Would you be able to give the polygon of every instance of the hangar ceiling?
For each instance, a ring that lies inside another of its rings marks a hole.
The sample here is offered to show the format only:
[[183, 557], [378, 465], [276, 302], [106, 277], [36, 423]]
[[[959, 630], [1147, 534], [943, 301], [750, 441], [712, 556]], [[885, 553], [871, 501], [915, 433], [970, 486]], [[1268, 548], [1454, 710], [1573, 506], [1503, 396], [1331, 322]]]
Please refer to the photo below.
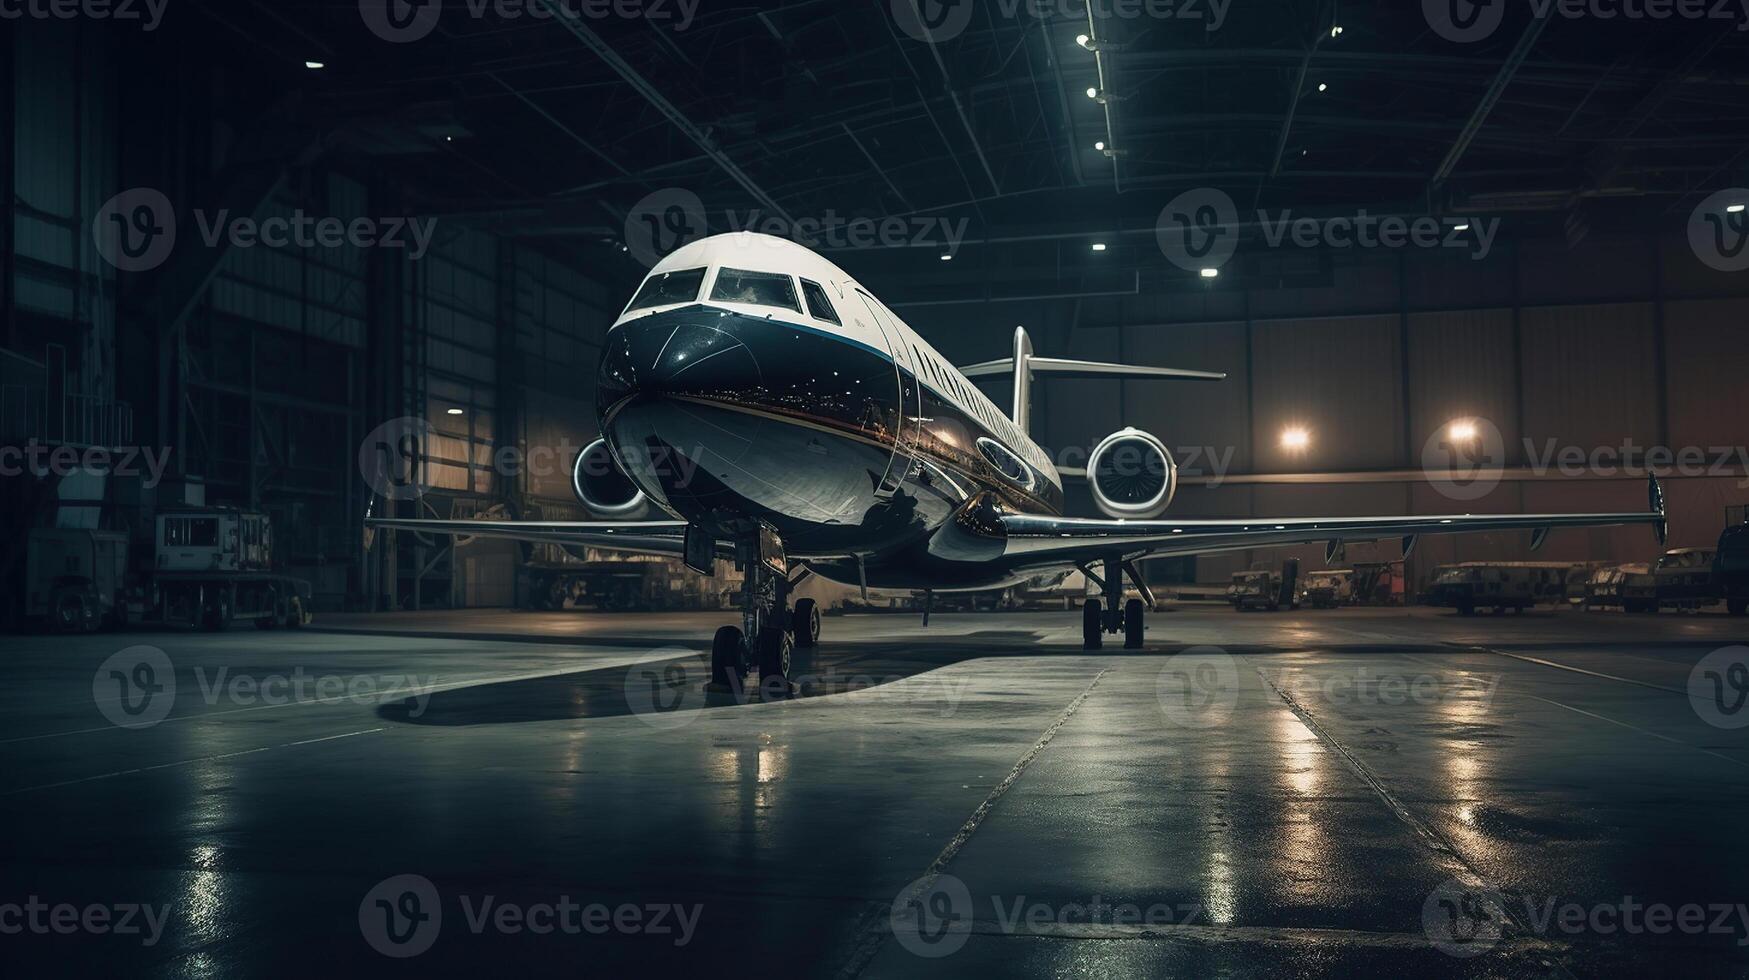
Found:
[[[680, 0], [645, 5], [646, 18], [534, 16], [553, 0], [448, 3], [425, 38], [392, 44], [365, 27], [359, 3], [202, 2], [203, 35], [251, 69], [228, 96], [239, 118], [269, 103], [256, 84], [297, 89], [301, 116], [333, 149], [377, 158], [418, 209], [588, 252], [618, 244], [628, 210], [652, 191], [680, 187], [700, 195], [714, 231], [729, 230], [726, 213], [820, 217], [942, 215], [967, 219], [967, 244], [988, 266], [1081, 279], [1092, 261], [1109, 271], [1160, 264], [1150, 236], [1162, 205], [1192, 187], [1221, 188], [1241, 210], [1294, 208], [1295, 213], [1514, 214], [1505, 233], [1581, 237], [1593, 228], [1681, 227], [1678, 213], [1741, 173], [1749, 146], [1749, 74], [1741, 69], [1749, 40], [1734, 21], [1606, 22], [1532, 18], [1530, 3], [1506, 4], [1503, 22], [1484, 39], [1458, 44], [1432, 29], [1420, 3], [1170, 3], [1181, 17], [1121, 16], [1139, 5], [1099, 4], [1091, 20], [1077, 4], [975, 3], [963, 31], [932, 43], [907, 35], [887, 3], [800, 2], [698, 5], [684, 30]], [[896, 274], [939, 275], [932, 249], [869, 258]], [[1133, 244], [1096, 257], [1084, 245], [1093, 236]], [[1091, 32], [1098, 56], [1075, 40]]]

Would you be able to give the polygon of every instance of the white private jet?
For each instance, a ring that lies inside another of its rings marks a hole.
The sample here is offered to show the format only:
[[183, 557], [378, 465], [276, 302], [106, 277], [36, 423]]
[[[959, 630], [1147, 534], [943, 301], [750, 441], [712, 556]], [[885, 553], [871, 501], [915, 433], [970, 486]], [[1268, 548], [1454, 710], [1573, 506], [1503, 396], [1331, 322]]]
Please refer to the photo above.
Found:
[[[658, 263], [607, 335], [598, 380], [599, 438], [576, 461], [576, 493], [595, 512], [624, 516], [653, 503], [672, 521], [536, 522], [371, 518], [371, 527], [565, 544], [679, 558], [700, 574], [713, 574], [717, 559], [732, 560], [746, 573], [742, 626], [724, 626], [712, 641], [712, 683], [737, 686], [756, 667], [760, 684], [788, 689], [791, 650], [816, 644], [821, 622], [813, 600], [788, 601], [793, 586], [810, 573], [852, 586], [948, 592], [999, 588], [1079, 568], [1105, 593], [1084, 604], [1084, 644], [1098, 649], [1104, 634], [1124, 633], [1126, 648], [1141, 646], [1146, 601], [1122, 601], [1124, 575], [1148, 598], [1137, 560], [1283, 545], [1401, 537], [1406, 551], [1420, 533], [1529, 529], [1536, 545], [1554, 527], [1648, 524], [1665, 537], [1664, 503], [1655, 479], [1647, 513], [1337, 517], [1159, 520], [1176, 491], [1176, 465], [1161, 439], [1130, 427], [1096, 445], [1084, 474], [1105, 520], [1063, 517], [1063, 476], [1028, 432], [1029, 383], [1039, 374], [1219, 381], [1218, 373], [1035, 357], [1024, 329], [1015, 331], [1013, 357], [957, 369], [841, 268], [801, 245], [763, 235], [736, 232], [689, 243]], [[1012, 376], [1013, 404], [1000, 410], [967, 379], [1000, 374]]]

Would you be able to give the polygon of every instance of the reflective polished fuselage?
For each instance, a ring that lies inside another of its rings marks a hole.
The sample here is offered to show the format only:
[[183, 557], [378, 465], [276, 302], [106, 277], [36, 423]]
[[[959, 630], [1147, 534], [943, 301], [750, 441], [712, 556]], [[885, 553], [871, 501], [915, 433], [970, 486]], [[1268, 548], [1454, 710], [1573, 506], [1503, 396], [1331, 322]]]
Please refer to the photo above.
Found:
[[1062, 510], [1062, 483], [1044, 453], [983, 396], [877, 301], [823, 259], [791, 243], [739, 250], [719, 237], [689, 246], [656, 268], [707, 267], [700, 297], [708, 297], [719, 267], [788, 272], [826, 287], [837, 325], [803, 311], [698, 300], [627, 314], [608, 334], [598, 379], [598, 410], [602, 431], [627, 474], [659, 507], [728, 541], [744, 536], [754, 521], [776, 528], [788, 553], [828, 579], [873, 587], [950, 590], [999, 587], [1024, 579], [1001, 565], [999, 542], [985, 534], [992, 510], [1056, 515]]

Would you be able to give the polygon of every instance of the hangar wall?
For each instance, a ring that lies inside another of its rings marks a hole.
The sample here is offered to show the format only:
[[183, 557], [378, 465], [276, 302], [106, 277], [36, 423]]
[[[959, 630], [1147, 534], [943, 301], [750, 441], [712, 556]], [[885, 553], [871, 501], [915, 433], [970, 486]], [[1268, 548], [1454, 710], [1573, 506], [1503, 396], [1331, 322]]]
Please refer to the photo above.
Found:
[[[153, 494], [118, 485], [105, 486], [100, 503], [119, 525], [136, 526], [156, 507], [194, 498], [181, 479], [197, 482], [206, 503], [260, 508], [274, 520], [276, 549], [289, 571], [313, 582], [319, 609], [354, 604], [367, 594], [385, 601], [500, 606], [511, 602], [519, 556], [512, 545], [478, 542], [458, 548], [402, 543], [403, 560], [367, 563], [359, 526], [369, 494], [359, 476], [358, 447], [371, 427], [396, 416], [426, 419], [435, 431], [423, 476], [435, 489], [421, 506], [445, 516], [501, 507], [573, 518], [568, 461], [535, 468], [495, 467], [498, 449], [579, 446], [593, 436], [593, 381], [601, 334], [621, 299], [608, 297], [640, 274], [633, 261], [592, 246], [610, 268], [489, 233], [458, 219], [440, 219], [424, 256], [348, 244], [317, 248], [201, 241], [214, 217], [379, 219], [413, 213], [396, 180], [366, 152], [327, 148], [266, 174], [250, 159], [252, 134], [233, 129], [216, 106], [227, 81], [220, 66], [122, 47], [99, 24], [34, 24], [29, 45], [0, 30], [0, 180], [7, 192], [0, 230], [9, 258], [0, 276], [6, 311], [0, 347], [0, 426], [6, 439], [56, 438], [61, 412], [42, 412], [65, 378], [67, 419], [94, 420], [64, 435], [71, 444], [168, 448], [169, 480]], [[161, 190], [177, 209], [179, 245], [164, 266], [120, 277], [93, 245], [92, 217], [116, 193], [136, 186]], [[12, 480], [2, 530], [15, 537], [34, 521], [60, 521], [53, 487], [27, 494]], [[181, 100], [148, 99], [138, 93], [155, 88], [189, 93]], [[18, 570], [11, 551], [0, 559], [0, 586]]]
[[[1703, 266], [1680, 239], [1599, 237], [1569, 247], [1565, 242], [1499, 243], [1483, 261], [1434, 252], [1324, 252], [1325, 282], [1312, 286], [1143, 290], [1142, 296], [905, 309], [908, 322], [967, 361], [997, 356], [1015, 325], [1026, 325], [1043, 353], [1228, 371], [1226, 383], [1048, 381], [1035, 390], [1041, 442], [1070, 459], [1112, 430], [1128, 423], [1156, 432], [1186, 460], [1230, 458], [1221, 486], [1186, 486], [1172, 512], [1188, 517], [1556, 510], [1636, 510], [1645, 506], [1642, 480], [1589, 474], [1572, 479], [1524, 479], [1513, 473], [1569, 445], [1590, 453], [1631, 445], [1730, 450], [1729, 473], [1667, 476], [1672, 547], [1713, 545], [1728, 505], [1749, 502], [1749, 480], [1739, 448], [1749, 443], [1749, 401], [1740, 372], [1749, 355], [1749, 283]], [[1499, 427], [1509, 478], [1479, 501], [1453, 501], [1422, 480], [1387, 480], [1376, 474], [1421, 469], [1423, 447], [1454, 418], [1483, 417]], [[1581, 557], [1631, 562], [1656, 557], [1655, 540], [1642, 529], [1559, 531], [1535, 557], [1520, 534], [1423, 540], [1410, 568], [1423, 579], [1444, 561]], [[1310, 567], [1324, 567], [1322, 548], [1268, 549], [1198, 560], [1196, 578], [1213, 583], [1250, 564], [1296, 555]], [[1310, 430], [1312, 447], [1297, 456], [1282, 449], [1278, 434], [1293, 424]], [[1287, 474], [1331, 474], [1323, 482], [1282, 482]], [[1091, 513], [1089, 500], [1071, 493], [1077, 512]], [[999, 402], [1007, 392], [985, 386]], [[1394, 543], [1379, 555], [1397, 557]]]

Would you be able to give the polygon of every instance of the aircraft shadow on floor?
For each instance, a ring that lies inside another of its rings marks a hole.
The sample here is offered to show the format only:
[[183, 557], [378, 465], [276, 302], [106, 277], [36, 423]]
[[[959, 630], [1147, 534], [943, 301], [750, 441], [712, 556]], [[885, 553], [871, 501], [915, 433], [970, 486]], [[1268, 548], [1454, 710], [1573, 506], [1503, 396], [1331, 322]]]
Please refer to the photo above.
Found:
[[[456, 688], [380, 705], [376, 713], [384, 720], [416, 725], [451, 726], [515, 723], [646, 714], [659, 724], [665, 715], [755, 704], [763, 700], [752, 679], [743, 693], [706, 691], [710, 676], [708, 654], [696, 653], [673, 657], [656, 657], [634, 664]], [[880, 649], [854, 648], [838, 652], [795, 652], [791, 672], [802, 699], [836, 695], [877, 687], [968, 660], [998, 655], [1015, 641], [1036, 642], [1035, 633], [1003, 634], [996, 637], [1010, 642], [1004, 649], [991, 646], [987, 637], [980, 643], [884, 644]]]

